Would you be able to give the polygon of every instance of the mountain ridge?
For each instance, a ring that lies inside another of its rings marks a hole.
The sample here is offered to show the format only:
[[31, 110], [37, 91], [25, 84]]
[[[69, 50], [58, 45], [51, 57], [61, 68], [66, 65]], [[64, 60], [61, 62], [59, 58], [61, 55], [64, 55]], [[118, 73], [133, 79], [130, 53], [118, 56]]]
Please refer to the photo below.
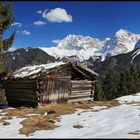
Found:
[[110, 38], [105, 38], [104, 40], [100, 40], [97, 38], [93, 38], [89, 36], [76, 35], [72, 35], [70, 34], [60, 41], [56, 47], [44, 48], [46, 47], [40, 47], [40, 49], [41, 49], [57, 59], [59, 58], [60, 59], [64, 58], [64, 57], [77, 56], [80, 62], [87, 60], [91, 57], [93, 57], [95, 60], [97, 57], [101, 57], [102, 62], [103, 61], [107, 58], [114, 55], [126, 53], [132, 51], [135, 47], [135, 46], [140, 39], [140, 35], [139, 34], [135, 34], [127, 30], [121, 29], [120, 29]]

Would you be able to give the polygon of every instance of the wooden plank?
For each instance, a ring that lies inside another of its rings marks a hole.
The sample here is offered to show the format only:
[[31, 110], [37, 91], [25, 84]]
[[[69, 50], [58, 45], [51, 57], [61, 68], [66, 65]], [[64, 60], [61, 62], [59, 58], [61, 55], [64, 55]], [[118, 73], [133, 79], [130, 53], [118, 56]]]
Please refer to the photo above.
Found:
[[9, 99], [8, 101], [8, 105], [12, 106], [10, 105], [18, 106], [22, 106], [26, 105], [35, 107], [36, 106], [38, 105], [38, 102], [35, 101], [35, 102], [28, 101], [18, 100]]
[[9, 97], [8, 95], [7, 99], [10, 100], [17, 101], [15, 100], [23, 101], [34, 102], [38, 102], [38, 100], [34, 99], [25, 98], [27, 99], [24, 98], [11, 96]]
[[86, 77], [89, 76], [77, 67], [73, 65], [74, 66], [72, 66], [74, 70], [75, 70], [84, 76]]
[[71, 99], [68, 100], [68, 103], [74, 102], [83, 101], [91, 100], [93, 98], [88, 97], [87, 98], [83, 98]]
[[69, 96], [68, 99], [69, 100], [81, 98], [85, 98], [90, 97], [91, 99], [91, 95], [87, 95], [85, 96]]
[[92, 81], [86, 80], [71, 80], [72, 85], [73, 84], [77, 84], [82, 83], [92, 84]]
[[36, 99], [38, 98], [38, 96], [33, 94], [24, 94], [13, 92], [9, 93], [8, 91], [6, 94], [6, 97], [10, 98], [11, 97], [19, 97], [23, 98]]
[[87, 92], [91, 92], [91, 89], [87, 90], [83, 89], [84, 90], [71, 90], [71, 93], [75, 94], [76, 93], [82, 93]]
[[92, 88], [94, 86], [90, 85], [88, 85], [82, 84], [84, 85], [79, 84], [81, 85], [72, 85], [72, 88], [76, 88], [79, 87], [83, 88], [86, 87], [84, 88], [88, 87]]
[[71, 81], [71, 85], [85, 85], [83, 84], [88, 85], [92, 85], [92, 83], [90, 82], [82, 82], [72, 83]]
[[91, 96], [91, 93], [88, 93], [84, 94], [72, 94], [68, 96], [70, 97], [78, 97], [87, 96]]
[[84, 92], [82, 93], [74, 93], [70, 94], [70, 96], [73, 95], [71, 96], [83, 95], [88, 95], [88, 94], [92, 95], [91, 92]]
[[28, 89], [22, 89], [10, 88], [12, 89], [9, 88], [4, 91], [11, 93], [9, 92], [14, 92], [26, 94], [33, 94], [34, 93], [35, 95], [36, 90]]
[[15, 83], [17, 84], [12, 83], [10, 84], [5, 84], [5, 88], [8, 89], [13, 89], [11, 88], [20, 89], [36, 89], [37, 88], [35, 84], [19, 84]]
[[14, 83], [25, 84], [23, 83], [30, 84], [35, 84], [36, 82], [36, 80], [8, 80], [5, 82], [11, 84], [9, 83]]
[[82, 90], [91, 90], [92, 87], [88, 86], [90, 87], [84, 87], [80, 86], [82, 87], [72, 87], [71, 91]]

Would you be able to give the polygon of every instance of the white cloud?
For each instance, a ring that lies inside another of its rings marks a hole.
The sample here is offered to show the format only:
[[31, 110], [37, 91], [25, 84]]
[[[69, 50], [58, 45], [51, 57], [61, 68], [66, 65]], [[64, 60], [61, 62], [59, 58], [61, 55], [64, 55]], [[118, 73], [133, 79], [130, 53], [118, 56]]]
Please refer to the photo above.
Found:
[[66, 22], [72, 22], [72, 16], [70, 15], [68, 15], [67, 11], [65, 9], [59, 8], [54, 8], [56, 9], [51, 9], [48, 13], [46, 10], [42, 13], [42, 17], [47, 19], [51, 22], [59, 22], [57, 23]]
[[46, 15], [49, 9], [45, 9], [44, 13], [43, 11], [42, 13], [42, 17], [45, 18], [46, 18]]
[[40, 14], [44, 13], [40, 10], [38, 11], [35, 12], [39, 14]]
[[24, 35], [30, 35], [32, 33], [26, 30], [23, 30], [22, 33]]
[[57, 44], [62, 40], [52, 40], [53, 43]]
[[37, 21], [32, 24], [37, 25], [45, 25], [47, 23], [43, 21]]
[[20, 22], [16, 22], [10, 25], [15, 26], [22, 27], [22, 24]]

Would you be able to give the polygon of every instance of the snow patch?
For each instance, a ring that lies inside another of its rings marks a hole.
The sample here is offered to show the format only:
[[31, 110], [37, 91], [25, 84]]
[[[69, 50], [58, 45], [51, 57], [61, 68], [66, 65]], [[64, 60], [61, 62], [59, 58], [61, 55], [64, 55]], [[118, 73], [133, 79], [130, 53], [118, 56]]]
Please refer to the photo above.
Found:
[[138, 56], [140, 53], [140, 49], [139, 49], [133, 53], [132, 56], [132, 60], [134, 60], [136, 56]]
[[125, 103], [136, 102], [140, 102], [140, 93], [137, 93], [133, 95], [124, 96], [114, 99], [117, 100], [121, 103]]

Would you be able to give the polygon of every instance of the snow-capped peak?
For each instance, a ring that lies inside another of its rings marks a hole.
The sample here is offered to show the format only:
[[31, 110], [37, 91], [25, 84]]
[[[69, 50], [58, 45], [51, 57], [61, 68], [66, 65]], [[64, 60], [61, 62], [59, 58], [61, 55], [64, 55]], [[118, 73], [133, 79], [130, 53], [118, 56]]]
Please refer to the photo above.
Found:
[[75, 35], [70, 34], [60, 41], [56, 47], [46, 48], [40, 48], [56, 58], [60, 58], [61, 59], [65, 57], [76, 56], [79, 60], [80, 61], [88, 60], [91, 57], [95, 57], [95, 58], [99, 56], [103, 58], [102, 60], [104, 60], [106, 57], [115, 55], [120, 54], [126, 53], [133, 50], [134, 49], [136, 44], [140, 38], [140, 35], [129, 32], [128, 30], [120, 29], [110, 38], [106, 38], [102, 41], [96, 38], [93, 38], [89, 36]]
[[118, 30], [115, 34], [117, 36], [122, 36], [126, 34], [130, 34], [132, 33], [127, 30], [122, 29]]
[[85, 49], [88, 48], [100, 48], [102, 45], [100, 40], [95, 38], [95, 39], [91, 37], [87, 36], [85, 37], [81, 35], [72, 35], [70, 34], [67, 36], [62, 40], [58, 43], [57, 47], [60, 49], [64, 49], [64, 50], [66, 49], [71, 50], [76, 49], [74, 50], [79, 50], [85, 48]]
[[104, 46], [99, 52], [106, 57], [107, 56], [112, 56], [114, 55], [126, 53], [133, 50], [140, 37], [140, 35], [137, 35], [130, 32], [126, 30], [122, 29], [121, 29], [117, 31], [111, 39], [104, 44]]

